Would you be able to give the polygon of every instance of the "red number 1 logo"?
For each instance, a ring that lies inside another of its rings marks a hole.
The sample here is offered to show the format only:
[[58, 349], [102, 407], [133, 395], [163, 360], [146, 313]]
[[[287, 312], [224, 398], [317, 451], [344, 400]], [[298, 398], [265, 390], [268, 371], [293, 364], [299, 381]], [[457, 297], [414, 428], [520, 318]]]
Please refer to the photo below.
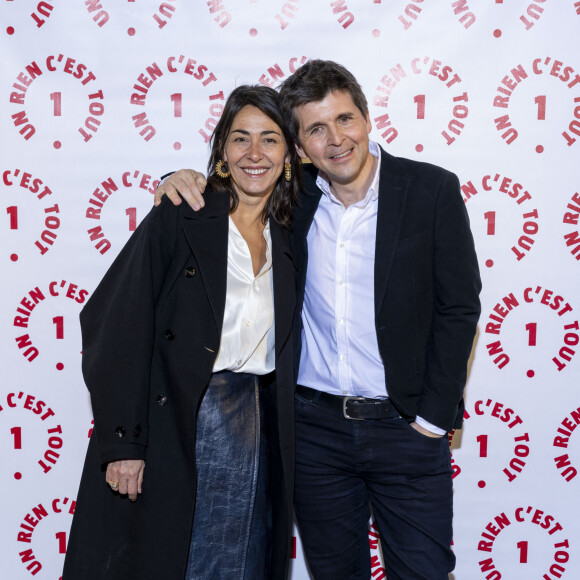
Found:
[[494, 211], [489, 211], [484, 214], [484, 218], [487, 222], [487, 236], [491, 236], [495, 235], [495, 222], [496, 212]]
[[50, 94], [50, 97], [53, 102], [53, 115], [56, 116], [61, 116], [62, 110], [61, 96], [61, 92], [54, 92]]
[[52, 319], [52, 320], [56, 327], [56, 339], [61, 340], [64, 338], [64, 329], [63, 316], [57, 316]]
[[525, 328], [528, 332], [528, 345], [531, 346], [536, 346], [537, 332], [537, 323], [533, 322], [531, 323], [526, 324]]
[[546, 95], [540, 95], [536, 97], [535, 97], [534, 101], [538, 106], [537, 120], [546, 120]]
[[129, 218], [129, 231], [135, 231], [136, 227], [137, 218], [136, 215], [136, 208], [127, 208], [125, 212], [126, 214]]
[[55, 534], [55, 536], [58, 541], [59, 549], [59, 553], [61, 554], [65, 554], [66, 552], [66, 547], [67, 543], [66, 538], [66, 532], [59, 532]]
[[13, 435], [14, 443], [14, 450], [18, 450], [22, 449], [22, 438], [21, 427], [14, 427], [10, 429], [10, 433]]
[[425, 118], [425, 95], [423, 94], [421, 95], [417, 95], [414, 97], [414, 101], [417, 105], [417, 119], [422, 120]]
[[14, 230], [18, 229], [18, 215], [17, 206], [11, 206], [6, 208], [6, 211], [9, 216], [10, 220], [10, 230]]

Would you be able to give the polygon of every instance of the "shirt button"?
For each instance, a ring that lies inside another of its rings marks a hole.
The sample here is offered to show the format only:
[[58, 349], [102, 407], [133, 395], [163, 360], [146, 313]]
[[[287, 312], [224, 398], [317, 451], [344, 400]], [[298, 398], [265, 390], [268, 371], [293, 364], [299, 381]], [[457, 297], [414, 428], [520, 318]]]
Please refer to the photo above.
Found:
[[250, 327], [251, 325], [251, 323], [248, 319], [245, 323], [246, 327]]
[[345, 246], [345, 244], [344, 243], [340, 243], [340, 248], [344, 248]]
[[343, 285], [343, 281], [341, 280], [339, 280], [338, 283], [339, 286], [342, 286]]
[[345, 360], [345, 355], [340, 355], [340, 360], [343, 361]]
[[243, 361], [241, 360], [243, 359], [239, 359], [237, 362], [238, 365], [241, 365]]
[[343, 324], [344, 322], [344, 321], [341, 317], [338, 321], [339, 324]]
[[167, 402], [167, 396], [163, 394], [160, 394], [156, 399], [156, 401], [157, 405], [162, 406], [164, 406]]

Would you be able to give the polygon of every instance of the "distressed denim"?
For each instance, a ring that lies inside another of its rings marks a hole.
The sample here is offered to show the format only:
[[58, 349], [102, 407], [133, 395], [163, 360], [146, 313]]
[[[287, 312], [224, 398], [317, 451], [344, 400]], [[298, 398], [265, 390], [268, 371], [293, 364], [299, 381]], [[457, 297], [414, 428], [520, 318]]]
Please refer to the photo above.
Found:
[[264, 416], [264, 403], [260, 394], [260, 376], [225, 371], [213, 375], [198, 412], [196, 445], [197, 489], [195, 510], [186, 580], [218, 579], [222, 580], [266, 580], [269, 576], [271, 525], [271, 512], [268, 494], [269, 455]]

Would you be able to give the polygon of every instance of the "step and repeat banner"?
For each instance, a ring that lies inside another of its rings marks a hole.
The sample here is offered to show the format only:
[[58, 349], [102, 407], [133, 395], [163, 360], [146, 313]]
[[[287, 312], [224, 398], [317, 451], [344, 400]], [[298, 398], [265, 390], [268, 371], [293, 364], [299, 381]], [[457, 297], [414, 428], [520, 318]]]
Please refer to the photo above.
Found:
[[[570, 0], [196, 0], [44, 0], [0, 0], [0, 221], [2, 265], [0, 347], [0, 578], [14, 580], [60, 578], [83, 460], [92, 427], [90, 401], [82, 379], [79, 312], [128, 237], [149, 210], [160, 174], [182, 167], [206, 168], [209, 139], [231, 90], [242, 82], [276, 86], [311, 57], [337, 60], [355, 73], [368, 97], [374, 139], [393, 154], [436, 163], [458, 173], [476, 241], [483, 282], [482, 311], [467, 384], [464, 429], [450, 434], [455, 486], [454, 548], [457, 558], [454, 580], [580, 579], [580, 429], [580, 276], [580, 1]], [[369, 532], [373, 579], [385, 578], [378, 532], [371, 521]], [[293, 580], [309, 578], [298, 537], [294, 538]]]

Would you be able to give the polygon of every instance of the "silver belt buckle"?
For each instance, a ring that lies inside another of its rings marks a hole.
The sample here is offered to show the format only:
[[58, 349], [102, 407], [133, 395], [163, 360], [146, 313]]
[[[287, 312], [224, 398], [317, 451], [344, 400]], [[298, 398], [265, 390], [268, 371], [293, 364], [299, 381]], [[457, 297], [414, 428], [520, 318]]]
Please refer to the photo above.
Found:
[[347, 405], [348, 401], [353, 400], [364, 401], [366, 397], [358, 396], [347, 396], [343, 397], [343, 416], [348, 419], [353, 420], [359, 420], [363, 421], [365, 419], [363, 418], [358, 418], [352, 417], [347, 414]]

